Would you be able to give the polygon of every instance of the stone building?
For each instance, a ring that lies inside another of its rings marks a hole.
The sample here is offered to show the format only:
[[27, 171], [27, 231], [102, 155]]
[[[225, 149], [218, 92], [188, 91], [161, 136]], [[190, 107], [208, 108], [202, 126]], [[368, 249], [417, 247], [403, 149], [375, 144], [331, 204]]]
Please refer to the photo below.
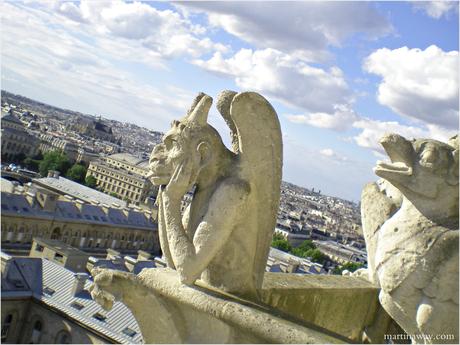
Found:
[[116, 140], [111, 127], [104, 123], [101, 118], [95, 119], [85, 118], [79, 117], [77, 121], [69, 125], [69, 129], [76, 131], [82, 135], [102, 140], [111, 142], [115, 142]]
[[43, 153], [54, 151], [58, 151], [66, 154], [66, 155], [71, 162], [76, 162], [79, 155], [79, 149], [77, 145], [67, 140], [48, 134], [40, 134], [40, 139], [39, 150]]
[[38, 140], [32, 135], [28, 133], [20, 120], [12, 114], [7, 114], [1, 117], [1, 154], [2, 158], [8, 160], [19, 154], [23, 154], [26, 156], [33, 156], [38, 153], [37, 147], [38, 145]]
[[29, 258], [25, 257], [17, 258], [1, 253], [1, 342], [10, 344], [27, 343], [64, 344], [68, 343], [83, 344], [96, 344], [111, 343], [138, 344], [144, 342], [138, 325], [132, 314], [127, 307], [120, 302], [114, 302], [114, 308], [109, 312], [104, 311], [91, 297], [88, 291], [91, 282], [87, 273], [75, 273], [51, 261], [40, 258]]
[[33, 238], [32, 247], [29, 254], [29, 257], [37, 257], [46, 259], [74, 272], [86, 272], [86, 265], [89, 255], [59, 240], [54, 240], [37, 238]]
[[134, 204], [138, 205], [145, 202], [148, 197], [156, 195], [156, 189], [146, 177], [148, 173], [148, 160], [138, 158], [130, 154], [124, 153], [118, 153], [103, 158], [99, 160], [90, 162], [86, 176], [92, 176], [96, 178], [98, 188], [107, 193], [116, 195], [120, 198]]
[[140, 249], [153, 253], [158, 253], [159, 249], [157, 225], [152, 219], [150, 211], [142, 211], [131, 208], [124, 208], [111, 205], [100, 205], [88, 204], [78, 200], [69, 199], [43, 189], [38, 189], [29, 192], [1, 193], [1, 208], [2, 214], [1, 223], [2, 229], [1, 236], [3, 249], [19, 247], [30, 249], [33, 237], [39, 237], [45, 239], [56, 239], [85, 251], [100, 251], [108, 248], [112, 248], [125, 252], [134, 252]]

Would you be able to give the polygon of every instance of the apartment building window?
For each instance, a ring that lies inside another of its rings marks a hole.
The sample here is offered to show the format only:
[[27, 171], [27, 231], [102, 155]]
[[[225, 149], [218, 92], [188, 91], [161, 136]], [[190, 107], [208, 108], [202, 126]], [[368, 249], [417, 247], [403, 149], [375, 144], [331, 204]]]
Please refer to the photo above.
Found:
[[12, 314], [8, 314], [3, 321], [3, 324], [1, 330], [1, 342], [6, 342], [6, 341], [8, 337], [9, 330], [12, 324], [13, 320], [13, 316]]

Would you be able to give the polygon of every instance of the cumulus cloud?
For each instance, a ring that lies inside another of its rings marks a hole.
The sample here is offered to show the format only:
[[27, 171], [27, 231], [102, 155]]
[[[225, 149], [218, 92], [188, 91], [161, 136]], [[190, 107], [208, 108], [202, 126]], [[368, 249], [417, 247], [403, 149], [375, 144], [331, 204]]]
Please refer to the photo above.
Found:
[[198, 12], [206, 14], [210, 25], [220, 28], [244, 41], [252, 44], [261, 49], [268, 47], [308, 60], [321, 60], [328, 56], [327, 47], [331, 45], [338, 46], [347, 38], [357, 33], [363, 34], [369, 38], [376, 38], [390, 33], [392, 28], [388, 21], [375, 10], [372, 4], [361, 2], [329, 2], [311, 1], [291, 2], [287, 4], [282, 2], [182, 2], [178, 6], [188, 12]]
[[319, 152], [322, 156], [337, 163], [343, 162], [347, 162], [348, 160], [348, 158], [347, 157], [336, 152], [333, 149], [329, 148], [324, 148], [326, 149], [321, 149]]
[[357, 144], [362, 147], [369, 148], [378, 152], [384, 153], [384, 151], [379, 143], [380, 138], [384, 136], [387, 133], [397, 133], [407, 138], [427, 137], [427, 132], [417, 127], [407, 126], [401, 124], [395, 121], [381, 121], [369, 119], [362, 119], [353, 123], [353, 127], [363, 130], [353, 138]]
[[126, 3], [120, 0], [108, 1], [98, 1], [82, 0], [79, 4], [68, 2], [55, 2], [50, 5], [55, 13], [79, 24], [92, 31], [94, 35], [130, 41], [134, 41], [163, 58], [172, 58], [182, 55], [197, 57], [213, 51], [226, 51], [228, 48], [222, 44], [213, 42], [209, 38], [201, 36], [207, 31], [201, 26], [194, 24], [176, 12], [169, 10], [159, 10], [145, 3], [135, 2]]
[[195, 64], [211, 72], [233, 77], [237, 85], [243, 89], [248, 89], [260, 92], [267, 96], [275, 98], [289, 105], [308, 110], [310, 112], [333, 112], [335, 105], [348, 102], [349, 94], [348, 87], [341, 70], [337, 67], [333, 67], [327, 70], [312, 66], [291, 56], [274, 49], [267, 48], [263, 50], [240, 49], [235, 55], [227, 58], [217, 51], [209, 60], [194, 60]]
[[321, 128], [329, 129], [337, 131], [345, 131], [349, 129], [353, 123], [355, 121], [359, 119], [358, 115], [351, 109], [349, 105], [345, 104], [335, 105], [332, 113], [328, 113], [320, 112], [312, 113], [305, 115], [288, 115], [286, 116], [289, 121], [296, 123], [304, 124], [316, 127]]
[[166, 128], [173, 117], [183, 113], [194, 95], [187, 91], [164, 83], [160, 89], [137, 79], [126, 70], [118, 67], [113, 61], [112, 51], [91, 44], [83, 32], [78, 36], [61, 26], [62, 21], [51, 13], [35, 7], [23, 8], [11, 3], [2, 3], [2, 82], [20, 90], [33, 90], [34, 94], [42, 95], [41, 99], [57, 106], [68, 107], [86, 112], [106, 115], [124, 121], [128, 115], [132, 121], [142, 125], [154, 123], [157, 128]]
[[424, 12], [429, 16], [433, 18], [438, 19], [444, 16], [448, 16], [448, 14], [454, 11], [458, 12], [458, 1], [447, 1], [417, 1], [412, 3], [416, 10], [420, 10]]
[[392, 50], [385, 48], [379, 49], [366, 58], [363, 66], [366, 71], [383, 77], [378, 89], [378, 100], [381, 104], [389, 107], [398, 114], [430, 124], [442, 126], [448, 128], [458, 128], [458, 112], [459, 94], [458, 71], [458, 51], [445, 52], [433, 44], [424, 50], [404, 47]]

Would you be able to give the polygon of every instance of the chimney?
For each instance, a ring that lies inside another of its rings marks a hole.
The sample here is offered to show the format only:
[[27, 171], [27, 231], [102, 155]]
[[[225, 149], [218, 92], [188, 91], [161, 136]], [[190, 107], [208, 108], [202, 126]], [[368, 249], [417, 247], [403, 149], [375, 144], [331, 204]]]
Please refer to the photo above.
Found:
[[86, 204], [82, 201], [77, 199], [75, 202], [75, 206], [80, 210], [78, 211], [82, 211], [83, 205]]
[[108, 248], [107, 250], [107, 254], [106, 259], [109, 260], [116, 260], [121, 258], [120, 256], [120, 252], [117, 251], [113, 249]]
[[27, 192], [25, 196], [26, 196], [26, 199], [30, 206], [33, 207], [35, 202], [35, 194], [29, 191], [30, 192]]
[[125, 256], [124, 258], [125, 266], [129, 271], [130, 272], [132, 272], [137, 262], [137, 260], [129, 256]]
[[151, 254], [147, 252], [140, 250], [138, 250], [138, 254], [137, 261], [146, 261], [150, 260]]
[[85, 284], [89, 276], [87, 273], [75, 273], [74, 276], [74, 280], [72, 288], [72, 294], [73, 296], [77, 296], [79, 294], [84, 290]]
[[103, 212], [107, 215], [109, 214], [109, 210], [110, 208], [108, 204], [102, 203], [101, 205]]
[[36, 198], [41, 207], [44, 211], [54, 212], [56, 208], [57, 196], [56, 194], [52, 194], [48, 192], [38, 191], [37, 190], [36, 197]]
[[13, 261], [11, 256], [8, 255], [4, 253], [1, 253], [1, 275], [2, 279], [7, 277], [9, 270]]
[[55, 170], [49, 170], [48, 173], [47, 177], [51, 178], [55, 178], [58, 179], [60, 174], [60, 172]]

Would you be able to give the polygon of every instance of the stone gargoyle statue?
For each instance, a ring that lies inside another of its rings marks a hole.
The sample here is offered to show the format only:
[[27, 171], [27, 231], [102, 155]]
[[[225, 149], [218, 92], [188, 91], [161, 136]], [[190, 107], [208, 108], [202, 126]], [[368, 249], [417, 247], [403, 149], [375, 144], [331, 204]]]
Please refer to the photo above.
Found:
[[362, 194], [361, 207], [363, 227], [368, 253], [368, 267], [369, 279], [381, 288], [379, 297], [381, 304], [388, 313], [412, 338], [414, 343], [425, 343], [458, 342], [459, 308], [459, 206], [458, 173], [459, 165], [458, 138], [454, 137], [446, 144], [435, 140], [425, 139], [417, 139], [410, 141], [397, 134], [391, 134], [383, 137], [380, 142], [392, 162], [378, 162], [373, 172], [383, 179], [366, 186]]
[[[279, 203], [282, 161], [282, 142], [279, 122], [275, 111], [266, 99], [254, 92], [238, 93], [224, 90], [218, 97], [217, 108], [231, 129], [232, 151], [225, 147], [218, 132], [206, 122], [213, 98], [203, 93], [198, 94], [184, 119], [173, 122], [171, 128], [164, 136], [162, 142], [153, 149], [150, 159], [150, 177], [153, 184], [160, 186], [157, 200], [160, 243], [163, 255], [169, 267], [176, 269], [182, 282], [189, 285], [199, 278], [208, 285], [241, 296], [256, 297], [257, 289], [261, 287]], [[193, 199], [182, 216], [181, 212], [181, 201], [185, 194], [193, 189]]]

